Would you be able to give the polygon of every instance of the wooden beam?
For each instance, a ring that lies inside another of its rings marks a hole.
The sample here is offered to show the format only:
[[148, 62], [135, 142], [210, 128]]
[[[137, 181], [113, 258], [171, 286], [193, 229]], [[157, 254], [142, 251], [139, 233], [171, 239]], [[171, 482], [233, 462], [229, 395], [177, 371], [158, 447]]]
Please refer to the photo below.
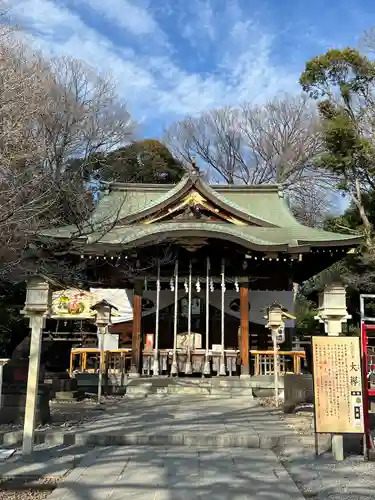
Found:
[[249, 286], [248, 281], [242, 281], [240, 285], [240, 313], [241, 317], [240, 324], [240, 345], [241, 367], [241, 375], [250, 375], [249, 362], [249, 292]]
[[142, 306], [142, 301], [143, 281], [136, 281], [134, 285], [133, 306], [133, 317], [132, 340], [132, 352], [131, 373], [134, 377], [140, 375], [141, 347], [141, 328]]

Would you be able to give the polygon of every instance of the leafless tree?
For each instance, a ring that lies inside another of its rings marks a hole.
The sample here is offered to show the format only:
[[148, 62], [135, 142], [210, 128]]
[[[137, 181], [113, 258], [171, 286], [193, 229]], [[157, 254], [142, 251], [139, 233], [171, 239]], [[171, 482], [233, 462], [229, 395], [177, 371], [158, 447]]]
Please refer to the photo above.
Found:
[[362, 37], [360, 38], [359, 45], [359, 49], [364, 52], [370, 55], [374, 55], [375, 53], [375, 27], [372, 27], [364, 32]]
[[[304, 96], [291, 97], [286, 95], [281, 98], [276, 98], [262, 106], [245, 103], [238, 107], [228, 107], [208, 111], [197, 117], [189, 117], [172, 125], [165, 133], [164, 140], [174, 154], [190, 163], [194, 156], [208, 169], [213, 180], [230, 184], [236, 183], [251, 184], [280, 184], [289, 195], [294, 208], [304, 222], [317, 223], [330, 205], [332, 194], [333, 179], [327, 174], [323, 175], [315, 169], [313, 161], [322, 149], [319, 118], [313, 103]], [[310, 205], [313, 199], [315, 206]]]
[[99, 75], [91, 68], [87, 66], [82, 62], [68, 57], [54, 58], [49, 63], [49, 69], [46, 87], [49, 105], [41, 110], [39, 121], [39, 132], [46, 149], [44, 157], [46, 165], [58, 180], [71, 157], [80, 158], [85, 161], [98, 152], [105, 152], [129, 143], [133, 135], [134, 125], [125, 105], [119, 100], [113, 78], [109, 75]]
[[90, 227], [85, 223], [88, 219], [92, 205], [82, 173], [70, 168], [70, 160], [76, 156], [84, 160], [97, 151], [105, 151], [129, 141], [133, 126], [126, 108], [117, 97], [110, 77], [102, 78], [81, 63], [72, 59], [56, 59], [48, 61], [38, 54], [32, 52], [9, 31], [5, 31], [0, 34], [0, 245], [0, 277], [19, 267], [25, 258], [25, 251], [30, 235], [44, 228], [69, 223], [76, 227], [75, 235], [81, 231], [89, 231]]
[[44, 64], [38, 56], [30, 57], [30, 53], [24, 45], [13, 38], [12, 34], [2, 32], [0, 37], [0, 163], [3, 168], [17, 166], [39, 162], [42, 146], [38, 140], [35, 128], [41, 108], [47, 104], [43, 87], [44, 71]]
[[277, 98], [263, 106], [256, 106], [250, 103], [245, 103], [239, 107], [227, 107], [206, 112], [198, 117], [189, 117], [172, 125], [165, 133], [165, 141], [175, 154], [187, 161], [196, 156], [209, 168], [217, 180], [229, 183], [261, 184], [278, 182], [285, 185], [294, 184], [310, 169], [312, 160], [319, 151], [321, 146], [318, 117], [311, 103], [304, 97], [287, 97]]
[[335, 211], [333, 193], [316, 184], [314, 178], [311, 179], [305, 178], [303, 189], [290, 190], [290, 203], [292, 211], [298, 221], [307, 226], [312, 227], [322, 227], [327, 217], [332, 215]]

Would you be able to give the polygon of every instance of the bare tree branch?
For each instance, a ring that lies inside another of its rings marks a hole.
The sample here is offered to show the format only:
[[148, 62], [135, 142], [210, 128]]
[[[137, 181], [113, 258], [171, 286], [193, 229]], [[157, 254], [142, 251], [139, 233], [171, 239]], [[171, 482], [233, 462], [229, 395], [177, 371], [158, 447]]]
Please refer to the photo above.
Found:
[[315, 109], [305, 96], [294, 98], [286, 96], [282, 99], [278, 98], [261, 107], [246, 102], [239, 108], [225, 108], [209, 111], [196, 118], [190, 117], [171, 126], [165, 133], [165, 141], [175, 155], [187, 161], [196, 156], [209, 168], [219, 181], [224, 181], [230, 184], [236, 182], [249, 184], [280, 183], [287, 187], [291, 184], [295, 185], [307, 172], [311, 176], [313, 159], [321, 149], [321, 140], [319, 132], [319, 120]]
[[[0, 277], [13, 272], [24, 272], [29, 257], [25, 251], [31, 236], [42, 229], [69, 224], [75, 228], [73, 232], [75, 237], [95, 231], [94, 225], [88, 222], [93, 204], [84, 173], [71, 164], [71, 159], [79, 157], [81, 166], [95, 152], [104, 152], [130, 141], [133, 130], [133, 124], [124, 104], [119, 101], [115, 91], [115, 86], [110, 76], [102, 77], [78, 61], [68, 58], [46, 60], [40, 55], [32, 52], [9, 31], [3, 30], [0, 34], [0, 262]], [[101, 221], [100, 227], [109, 230], [108, 221]]]
[[49, 105], [42, 110], [39, 119], [39, 132], [46, 146], [45, 157], [46, 166], [54, 173], [56, 180], [60, 177], [69, 159], [78, 157], [85, 161], [98, 152], [107, 152], [130, 142], [133, 136], [134, 124], [124, 104], [120, 102], [116, 93], [115, 84], [111, 76], [100, 76], [83, 63], [72, 58], [63, 57], [54, 59], [49, 63], [49, 77], [46, 82]]
[[314, 159], [322, 150], [319, 116], [312, 102], [305, 96], [293, 97], [286, 96], [272, 100], [263, 106], [256, 106], [251, 103], [247, 103], [235, 108], [228, 107], [209, 111], [198, 117], [189, 117], [172, 125], [165, 133], [164, 141], [175, 155], [185, 161], [190, 162], [193, 157], [197, 157], [209, 171], [213, 180], [230, 184], [236, 183], [247, 184], [278, 184], [290, 194], [290, 198], [300, 219], [311, 224], [318, 224], [329, 207], [332, 194], [330, 190], [337, 179], [325, 172], [318, 171], [314, 166]]

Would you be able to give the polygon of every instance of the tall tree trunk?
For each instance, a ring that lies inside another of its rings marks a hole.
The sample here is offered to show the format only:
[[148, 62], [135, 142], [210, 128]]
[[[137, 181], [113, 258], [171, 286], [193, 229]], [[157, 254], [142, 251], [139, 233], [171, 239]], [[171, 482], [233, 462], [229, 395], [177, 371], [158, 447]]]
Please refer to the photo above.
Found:
[[353, 201], [357, 207], [360, 216], [364, 227], [365, 237], [365, 241], [368, 251], [372, 253], [373, 249], [373, 243], [372, 236], [373, 228], [371, 223], [366, 213], [363, 203], [359, 180], [356, 178], [355, 185], [355, 195], [352, 196]]

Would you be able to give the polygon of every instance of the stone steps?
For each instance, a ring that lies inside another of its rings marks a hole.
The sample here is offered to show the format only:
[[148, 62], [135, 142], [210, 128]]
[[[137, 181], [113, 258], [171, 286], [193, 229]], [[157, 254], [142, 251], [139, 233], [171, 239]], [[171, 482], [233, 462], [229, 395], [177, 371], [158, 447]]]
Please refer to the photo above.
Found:
[[243, 381], [238, 379], [229, 380], [217, 379], [166, 379], [156, 378], [154, 379], [140, 379], [131, 381], [127, 384], [126, 391], [126, 396], [132, 398], [141, 397], [145, 397], [156, 394], [157, 395], [207, 395], [227, 397], [245, 396], [252, 399], [253, 397], [253, 390], [248, 380]]
[[[123, 431], [113, 431], [109, 432], [97, 431], [84, 432], [54, 431], [35, 431], [35, 444], [44, 444], [50, 446], [135, 446], [182, 446], [224, 448], [249, 448], [276, 449], [289, 443], [294, 443], [296, 438], [292, 433], [287, 434], [279, 433], [260, 433], [254, 432], [220, 433], [211, 434], [200, 431], [195, 432], [191, 431], [166, 433], [161, 432], [145, 433], [127, 433]], [[0, 437], [1, 445], [6, 446], [17, 446], [22, 444], [23, 430], [3, 433]]]

